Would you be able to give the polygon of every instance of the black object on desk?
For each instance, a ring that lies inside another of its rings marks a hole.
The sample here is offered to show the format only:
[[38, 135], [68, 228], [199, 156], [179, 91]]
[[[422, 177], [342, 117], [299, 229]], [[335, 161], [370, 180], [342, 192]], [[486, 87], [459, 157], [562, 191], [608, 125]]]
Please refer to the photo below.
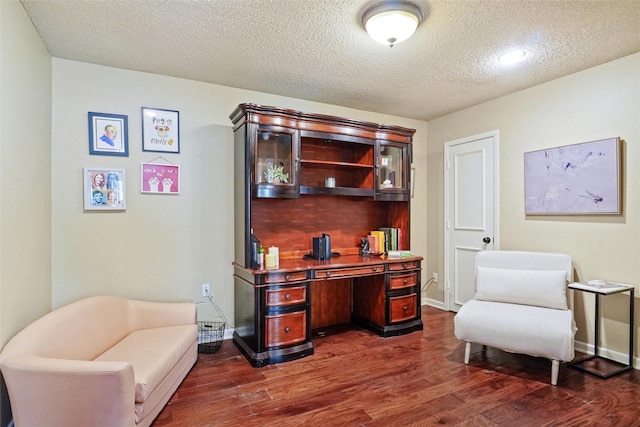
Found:
[[[569, 363], [570, 366], [601, 378], [606, 379], [633, 368], [633, 362], [634, 342], [633, 338], [634, 316], [634, 286], [624, 284], [601, 281], [592, 281], [585, 283], [572, 283], [567, 286], [571, 289], [595, 294], [595, 319], [594, 342], [594, 350], [593, 354]], [[629, 292], [629, 340], [628, 363], [626, 364], [598, 355], [599, 332], [600, 320], [600, 297], [624, 292]], [[618, 367], [614, 370], [606, 373], [602, 373], [588, 366], [584, 363], [595, 359], [598, 359]]]

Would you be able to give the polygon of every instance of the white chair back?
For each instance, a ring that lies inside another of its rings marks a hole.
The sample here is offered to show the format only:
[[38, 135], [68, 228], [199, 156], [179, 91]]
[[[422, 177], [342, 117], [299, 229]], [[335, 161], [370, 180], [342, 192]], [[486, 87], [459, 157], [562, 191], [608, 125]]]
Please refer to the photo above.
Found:
[[528, 270], [553, 270], [558, 271], [562, 270], [567, 272], [567, 282], [573, 281], [573, 271], [570, 256], [565, 254], [516, 251], [484, 251], [478, 253], [476, 257], [476, 267], [503, 268], [507, 269]]

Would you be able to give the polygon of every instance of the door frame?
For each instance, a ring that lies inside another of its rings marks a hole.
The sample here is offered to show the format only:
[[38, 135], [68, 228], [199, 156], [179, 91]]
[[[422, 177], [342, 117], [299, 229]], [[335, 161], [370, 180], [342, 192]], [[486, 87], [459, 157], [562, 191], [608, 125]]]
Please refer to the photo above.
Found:
[[451, 290], [450, 285], [449, 252], [450, 245], [449, 236], [449, 231], [447, 225], [450, 213], [449, 204], [451, 196], [449, 190], [450, 186], [448, 162], [451, 148], [455, 146], [476, 141], [481, 139], [492, 138], [493, 144], [493, 172], [494, 176], [493, 183], [493, 228], [494, 232], [493, 236], [494, 250], [498, 250], [500, 245], [499, 232], [499, 198], [499, 189], [500, 185], [499, 174], [499, 130], [494, 130], [450, 141], [444, 143], [444, 158], [443, 162], [444, 178], [444, 216], [443, 220], [444, 238], [444, 252], [443, 256], [444, 264], [444, 308], [450, 312], [452, 303], [450, 295]]

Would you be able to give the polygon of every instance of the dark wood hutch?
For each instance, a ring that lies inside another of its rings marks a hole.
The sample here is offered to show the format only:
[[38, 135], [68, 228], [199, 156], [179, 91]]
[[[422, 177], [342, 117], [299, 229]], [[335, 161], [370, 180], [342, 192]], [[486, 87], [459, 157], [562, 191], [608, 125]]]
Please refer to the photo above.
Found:
[[[399, 249], [409, 250], [410, 234], [410, 175], [413, 129], [252, 104], [240, 104], [230, 116], [234, 127], [235, 161], [235, 246], [234, 279], [235, 305], [234, 342], [255, 367], [282, 362], [313, 354], [312, 335], [325, 333], [333, 326], [352, 323], [385, 337], [404, 334], [423, 329], [420, 312], [420, 283], [421, 257], [392, 258], [360, 255], [360, 239], [382, 226], [400, 229]], [[265, 248], [279, 247], [279, 265], [273, 268], [252, 268], [251, 231]], [[311, 254], [312, 236], [330, 235], [332, 258], [320, 261], [303, 256]], [[334, 178], [335, 186], [327, 185], [327, 178]]]

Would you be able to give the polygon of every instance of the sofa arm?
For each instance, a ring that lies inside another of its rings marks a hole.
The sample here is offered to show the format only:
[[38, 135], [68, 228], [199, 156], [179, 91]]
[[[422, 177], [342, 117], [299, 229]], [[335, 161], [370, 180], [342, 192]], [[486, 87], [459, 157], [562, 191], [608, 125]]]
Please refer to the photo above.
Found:
[[93, 426], [97, 427], [110, 426], [135, 426], [135, 389], [133, 367], [126, 362], [105, 362], [55, 359], [30, 356], [2, 360], [0, 365], [9, 394], [14, 420], [16, 426]]
[[131, 323], [130, 327], [134, 330], [150, 329], [153, 328], [196, 323], [196, 305], [192, 303], [153, 302], [137, 300], [129, 300], [130, 319]]

